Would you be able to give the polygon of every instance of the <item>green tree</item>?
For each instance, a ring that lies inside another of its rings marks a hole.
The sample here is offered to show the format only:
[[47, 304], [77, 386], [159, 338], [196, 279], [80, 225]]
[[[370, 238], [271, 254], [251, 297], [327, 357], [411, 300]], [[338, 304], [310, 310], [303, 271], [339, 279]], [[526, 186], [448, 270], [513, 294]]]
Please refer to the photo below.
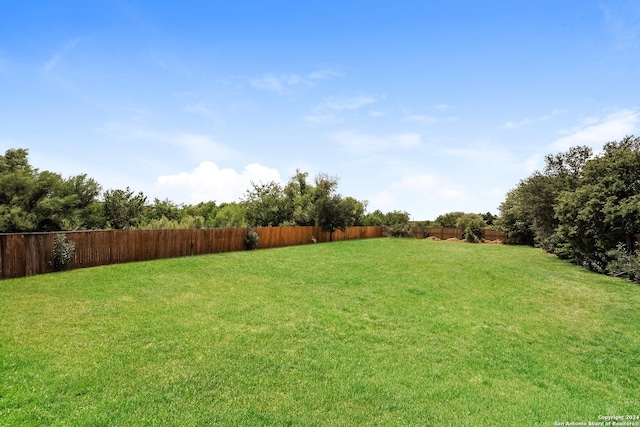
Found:
[[622, 243], [630, 252], [634, 250], [634, 234], [640, 233], [640, 138], [627, 136], [621, 142], [610, 142], [605, 145], [602, 153], [587, 162], [583, 168], [574, 190], [562, 192], [555, 210], [559, 225], [558, 233], [562, 241], [560, 254], [588, 268], [601, 272], [606, 271], [607, 265], [611, 260], [607, 254]]
[[217, 206], [215, 201], [208, 201], [206, 202], [201, 202], [195, 205], [188, 205], [183, 207], [183, 214], [188, 215], [194, 216], [199, 216], [204, 218], [204, 224], [206, 228], [215, 228], [215, 219], [219, 210], [219, 206]]
[[105, 217], [111, 227], [115, 229], [124, 229], [137, 226], [141, 223], [141, 218], [146, 202], [146, 196], [141, 192], [136, 194], [128, 187], [124, 190], [120, 189], [111, 189], [106, 191], [104, 195], [104, 205]]
[[352, 226], [360, 226], [364, 225], [364, 220], [366, 209], [368, 202], [366, 201], [360, 201], [354, 198], [349, 196], [344, 198], [343, 202], [348, 210], [350, 218], [350, 222]]
[[457, 222], [459, 218], [465, 214], [464, 212], [456, 211], [454, 212], [450, 212], [440, 215], [435, 219], [433, 223], [435, 227], [455, 228]]
[[404, 211], [393, 210], [395, 211], [388, 212], [385, 216], [385, 220], [384, 225], [388, 226], [390, 233], [392, 237], [406, 237], [410, 231], [410, 227], [409, 223], [410, 219], [410, 215]]
[[560, 242], [557, 232], [559, 224], [555, 209], [561, 194], [565, 191], [574, 191], [577, 187], [580, 176], [585, 165], [592, 155], [592, 150], [587, 146], [569, 148], [567, 152], [545, 156], [545, 162], [546, 166], [542, 172], [536, 171], [528, 178], [521, 181], [517, 187], [509, 192], [505, 200], [500, 206], [501, 218], [497, 221], [497, 225], [522, 243], [534, 244], [550, 252], [555, 252]]
[[352, 200], [346, 200], [340, 195], [335, 193], [337, 189], [339, 178], [325, 173], [319, 173], [315, 178], [315, 199], [313, 209], [315, 220], [315, 224], [330, 233], [330, 241], [332, 241], [333, 232], [338, 229], [344, 231], [348, 227], [353, 225], [355, 220], [354, 215], [354, 209], [357, 210]]
[[249, 226], [246, 216], [247, 213], [245, 204], [233, 202], [235, 203], [224, 203], [220, 205], [214, 220], [214, 227], [221, 228], [245, 228]]
[[381, 210], [377, 209], [372, 212], [365, 214], [363, 220], [363, 225], [368, 226], [381, 226], [386, 225], [386, 221], [387, 219], [384, 213]]
[[343, 198], [337, 194], [326, 194], [319, 198], [315, 203], [316, 225], [321, 227], [325, 231], [330, 232], [330, 241], [332, 241], [333, 232], [338, 229], [344, 231], [348, 227], [353, 225], [353, 218], [350, 204], [345, 202]]
[[487, 225], [482, 215], [478, 214], [473, 214], [469, 213], [463, 215], [459, 217], [456, 223], [456, 228], [462, 229], [463, 235], [465, 239], [469, 242], [475, 243], [480, 241], [482, 237], [482, 231]]
[[0, 231], [7, 232], [32, 231], [52, 231], [100, 226], [100, 206], [96, 204], [101, 188], [97, 182], [83, 174], [63, 180], [59, 174], [47, 171], [40, 171], [29, 164], [27, 149], [8, 149], [0, 159]]
[[154, 198], [153, 204], [145, 206], [144, 211], [144, 221], [159, 220], [163, 218], [169, 221], [180, 221], [184, 215], [182, 207], [177, 205], [168, 199], [162, 200]]
[[258, 227], [271, 226], [277, 226], [290, 220], [291, 216], [291, 207], [286, 198], [281, 185], [273, 181], [263, 184], [251, 183], [252, 189], [248, 190], [243, 201], [246, 207], [246, 216], [250, 226]]
[[291, 213], [291, 217], [288, 221], [298, 225], [303, 226], [314, 225], [315, 221], [314, 216], [314, 204], [319, 195], [316, 187], [307, 183], [308, 173], [296, 169], [296, 173], [288, 182], [284, 189], [284, 193], [286, 197], [288, 209]]

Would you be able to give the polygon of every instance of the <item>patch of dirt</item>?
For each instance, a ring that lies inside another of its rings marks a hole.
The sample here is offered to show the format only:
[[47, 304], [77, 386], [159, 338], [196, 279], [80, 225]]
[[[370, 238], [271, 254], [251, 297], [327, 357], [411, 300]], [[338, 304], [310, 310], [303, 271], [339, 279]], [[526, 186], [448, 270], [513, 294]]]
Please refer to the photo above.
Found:
[[483, 243], [488, 244], [503, 244], [503, 241], [499, 239], [495, 239], [497, 240], [484, 240]]
[[430, 236], [425, 239], [427, 240], [435, 241], [439, 241], [442, 240], [434, 236]]

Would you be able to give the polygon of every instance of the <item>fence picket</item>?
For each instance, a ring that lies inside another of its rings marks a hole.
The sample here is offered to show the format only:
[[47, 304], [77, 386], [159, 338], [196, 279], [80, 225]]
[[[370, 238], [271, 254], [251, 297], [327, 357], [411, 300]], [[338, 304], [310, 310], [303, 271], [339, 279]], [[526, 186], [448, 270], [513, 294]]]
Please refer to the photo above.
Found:
[[[245, 246], [245, 238], [250, 230], [255, 230], [259, 236], [258, 249], [307, 244], [312, 243], [313, 239], [318, 243], [333, 241], [375, 238], [386, 235], [386, 228], [377, 226], [361, 227], [350, 227], [344, 231], [336, 230], [332, 235], [315, 226], [294, 226], [292, 227], [272, 227], [176, 230], [169, 229], [147, 230], [109, 230], [64, 232], [68, 239], [75, 243], [76, 253], [67, 268], [72, 269], [119, 263], [243, 250]], [[21, 234], [0, 234], [0, 279], [19, 277], [52, 272], [52, 253], [55, 233], [29, 233]], [[431, 227], [427, 228], [412, 228], [410, 236], [418, 238], [425, 237], [425, 233], [443, 240], [450, 238], [462, 238], [462, 231], [458, 229]], [[488, 240], [506, 240], [506, 234], [496, 230], [483, 230], [483, 237]]]

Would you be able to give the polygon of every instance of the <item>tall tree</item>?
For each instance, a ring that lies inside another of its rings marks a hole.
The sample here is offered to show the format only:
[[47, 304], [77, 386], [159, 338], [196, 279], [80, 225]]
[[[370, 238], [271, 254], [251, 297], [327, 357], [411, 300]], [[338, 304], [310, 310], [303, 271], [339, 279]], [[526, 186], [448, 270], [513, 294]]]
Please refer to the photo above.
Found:
[[296, 173], [288, 182], [284, 189], [284, 193], [291, 211], [291, 215], [290, 222], [301, 226], [314, 225], [314, 204], [319, 194], [316, 187], [307, 183], [308, 173], [296, 169]]
[[246, 207], [246, 213], [249, 224], [256, 227], [273, 226], [277, 226], [291, 219], [291, 206], [287, 201], [281, 185], [273, 181], [264, 184], [251, 183], [252, 188], [247, 191], [243, 201]]
[[139, 225], [146, 201], [146, 196], [141, 192], [135, 194], [128, 186], [125, 190], [119, 189], [111, 189], [106, 191], [104, 195], [104, 209], [106, 219], [111, 227], [115, 229], [124, 229]]
[[559, 223], [555, 210], [557, 203], [562, 192], [575, 190], [584, 167], [592, 155], [592, 150], [587, 146], [569, 148], [567, 152], [545, 156], [545, 167], [543, 171], [535, 171], [529, 178], [522, 180], [516, 188], [507, 193], [507, 197], [500, 207], [501, 217], [498, 223], [501, 228], [510, 233], [511, 237], [519, 240], [523, 243], [528, 243], [537, 245], [548, 251], [555, 252], [559, 244], [559, 238], [557, 234]]
[[610, 142], [605, 145], [602, 153], [585, 164], [575, 190], [562, 192], [556, 207], [556, 213], [559, 223], [559, 234], [563, 241], [562, 254], [591, 269], [604, 272], [607, 265], [611, 260], [607, 253], [623, 243], [630, 251], [634, 250], [634, 235], [640, 232], [640, 138], [628, 137], [619, 142]]
[[315, 205], [316, 225], [321, 227], [325, 231], [330, 232], [330, 241], [332, 241], [332, 237], [335, 230], [340, 230], [345, 231], [347, 227], [352, 226], [353, 219], [350, 204], [345, 202], [341, 196], [336, 194], [333, 195], [327, 194], [321, 197], [316, 201]]
[[101, 188], [95, 180], [89, 178], [84, 174], [72, 177], [64, 180], [59, 174], [47, 171], [40, 171], [29, 164], [27, 149], [8, 149], [4, 156], [0, 156], [0, 231], [7, 232], [30, 231], [55, 231], [65, 229], [85, 228], [100, 225], [100, 207], [97, 201]]

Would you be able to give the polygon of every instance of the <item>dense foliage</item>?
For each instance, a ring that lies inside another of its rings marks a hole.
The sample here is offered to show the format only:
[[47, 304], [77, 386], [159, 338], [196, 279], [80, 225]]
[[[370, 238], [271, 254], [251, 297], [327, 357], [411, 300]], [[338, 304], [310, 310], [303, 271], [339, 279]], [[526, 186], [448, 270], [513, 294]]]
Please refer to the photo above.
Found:
[[33, 168], [28, 161], [28, 149], [8, 149], [0, 159], [0, 232], [43, 231], [53, 231], [65, 229], [88, 228], [101, 228], [104, 224], [97, 198], [102, 188], [98, 183], [84, 174], [64, 179], [58, 174]]
[[0, 159], [0, 232], [54, 231], [110, 228], [117, 229], [209, 228], [224, 227], [256, 227], [290, 225], [317, 225], [330, 232], [355, 225], [395, 225], [408, 222], [409, 217], [406, 212], [366, 213], [367, 202], [340, 195], [337, 191], [339, 178], [320, 173], [312, 183], [308, 182], [309, 173], [298, 170], [284, 187], [278, 182], [254, 183], [239, 202], [217, 204], [213, 201], [204, 201], [194, 205], [179, 205], [169, 200], [155, 199], [150, 203], [144, 194], [130, 189], [109, 189], [103, 192], [99, 183], [83, 174], [64, 179], [58, 174], [33, 168], [29, 163], [27, 149], [9, 149]]
[[637, 237], [640, 232], [640, 138], [629, 136], [621, 140], [607, 143], [601, 152], [594, 155], [589, 147], [573, 147], [566, 152], [546, 157], [546, 167], [542, 172], [537, 171], [508, 193], [500, 208], [502, 215], [499, 222], [501, 227], [523, 243], [532, 243], [573, 262], [595, 271], [612, 273], [633, 279], [638, 277], [637, 265]]

